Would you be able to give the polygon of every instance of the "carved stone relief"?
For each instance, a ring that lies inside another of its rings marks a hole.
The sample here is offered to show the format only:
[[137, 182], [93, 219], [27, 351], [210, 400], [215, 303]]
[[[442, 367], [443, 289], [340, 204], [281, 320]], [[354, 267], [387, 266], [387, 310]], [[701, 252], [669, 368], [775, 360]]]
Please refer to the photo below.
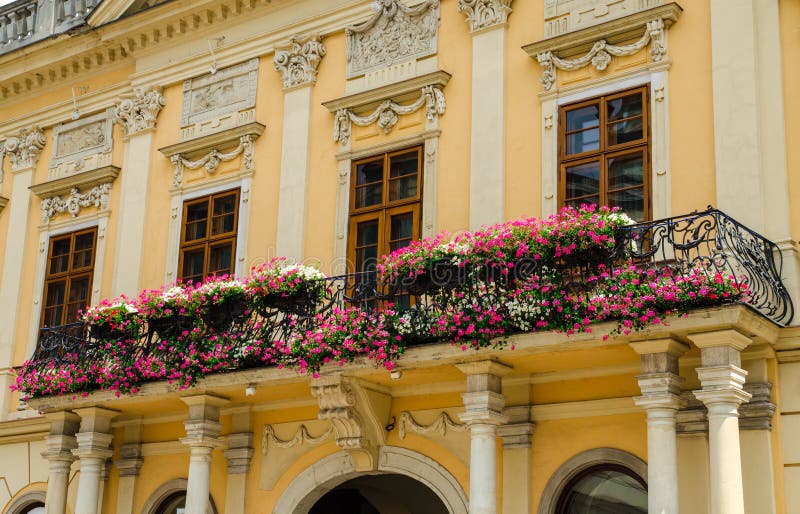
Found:
[[545, 0], [544, 12], [545, 26], [544, 37], [552, 37], [591, 26], [622, 17], [665, 4], [663, 0]]
[[256, 57], [246, 62], [219, 70], [214, 74], [208, 74], [186, 80], [183, 85], [183, 98], [181, 124], [181, 139], [185, 140], [220, 131], [254, 121], [258, 67], [259, 62]]
[[400, 105], [391, 100], [385, 100], [371, 113], [365, 116], [359, 116], [349, 109], [341, 109], [336, 112], [333, 137], [335, 141], [345, 145], [349, 140], [353, 123], [360, 126], [367, 126], [377, 122], [378, 126], [382, 129], [384, 133], [389, 133], [399, 121], [399, 116], [413, 113], [425, 106], [427, 119], [432, 120], [445, 113], [446, 105], [443, 91], [438, 86], [424, 86], [421, 90], [419, 98], [410, 104]]
[[275, 52], [274, 61], [275, 69], [281, 73], [284, 88], [289, 88], [316, 83], [317, 69], [319, 64], [326, 53], [326, 49], [318, 35], [311, 36], [304, 39], [297, 35], [290, 37], [290, 42], [287, 48], [280, 49]]
[[7, 138], [3, 145], [3, 154], [8, 156], [14, 171], [35, 167], [39, 158], [46, 141], [43, 131], [37, 127], [33, 127], [29, 129], [24, 128], [20, 130], [17, 136]]
[[53, 138], [54, 148], [50, 163], [50, 178], [54, 179], [74, 173], [111, 164], [112, 138], [112, 127], [111, 110], [82, 119], [57, 125], [53, 130]]
[[512, 10], [511, 5], [512, 0], [458, 0], [458, 7], [459, 12], [465, 13], [472, 32], [498, 25], [505, 24]]
[[564, 59], [560, 58], [550, 51], [539, 53], [536, 57], [542, 69], [542, 76], [541, 81], [545, 91], [549, 91], [556, 83], [556, 69], [568, 71], [578, 70], [586, 66], [591, 65], [599, 71], [606, 70], [611, 61], [613, 56], [626, 56], [635, 54], [650, 44], [650, 54], [653, 62], [663, 61], [667, 54], [664, 22], [662, 18], [657, 18], [647, 23], [640, 39], [633, 43], [621, 46], [609, 44], [603, 39], [595, 42], [589, 52], [580, 57], [573, 59]]
[[151, 130], [155, 128], [157, 116], [166, 103], [164, 98], [158, 89], [153, 89], [149, 91], [145, 91], [142, 89], [135, 89], [132, 98], [126, 98], [113, 108], [111, 115], [112, 121], [122, 126], [124, 135], [126, 138], [137, 133], [147, 130]]
[[353, 78], [375, 69], [401, 62], [419, 59], [435, 54], [437, 50], [437, 36], [440, 19], [440, 0], [426, 0], [413, 7], [408, 7], [399, 0], [377, 0], [375, 4], [375, 14], [363, 23], [346, 28], [347, 79]]
[[42, 220], [43, 224], [49, 223], [50, 219], [57, 214], [66, 212], [76, 218], [82, 208], [92, 206], [101, 209], [107, 208], [112, 185], [110, 182], [92, 187], [87, 193], [81, 193], [78, 187], [72, 188], [70, 192], [66, 197], [56, 196], [49, 197], [42, 200], [41, 208]]
[[234, 150], [224, 153], [215, 149], [199, 159], [195, 160], [189, 160], [179, 154], [173, 155], [170, 159], [174, 166], [173, 175], [173, 185], [177, 188], [182, 186], [184, 178], [184, 172], [186, 168], [192, 170], [204, 168], [207, 174], [214, 174], [221, 163], [230, 161], [241, 155], [242, 157], [242, 170], [246, 172], [253, 172], [255, 168], [254, 165], [254, 144], [255, 136], [251, 134], [247, 134], [240, 137], [239, 144]]

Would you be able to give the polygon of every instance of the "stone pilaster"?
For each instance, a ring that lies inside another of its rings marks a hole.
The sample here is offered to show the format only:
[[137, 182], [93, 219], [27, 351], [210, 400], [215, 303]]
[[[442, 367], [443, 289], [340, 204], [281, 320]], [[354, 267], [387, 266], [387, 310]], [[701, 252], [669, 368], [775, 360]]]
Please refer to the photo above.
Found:
[[710, 490], [711, 514], [745, 514], [744, 503], [738, 409], [741, 404], [748, 401], [751, 396], [743, 388], [747, 372], [741, 368], [741, 351], [751, 343], [750, 339], [740, 333], [733, 330], [720, 331], [688, 335], [689, 339], [701, 349], [701, 367], [696, 369], [703, 389], [694, 391], [695, 396], [706, 405], [708, 411], [709, 433], [709, 456], [711, 485]]
[[642, 374], [637, 377], [642, 395], [634, 399], [636, 403], [647, 411], [648, 457], [648, 511], [658, 513], [678, 513], [679, 501], [677, 461], [676, 415], [682, 404], [680, 394], [683, 381], [679, 376], [678, 361], [679, 357], [688, 350], [687, 346], [675, 340], [669, 338], [630, 343], [631, 347], [641, 356]]
[[460, 415], [460, 420], [469, 426], [471, 440], [470, 465], [470, 514], [494, 514], [498, 513], [496, 473], [497, 466], [496, 457], [496, 443], [498, 426], [506, 423], [509, 419], [503, 412], [505, 399], [502, 393], [502, 377], [511, 371], [510, 367], [495, 361], [486, 360], [456, 365], [467, 377], [467, 391], [461, 395], [467, 411]]
[[[520, 405], [504, 409], [504, 413], [508, 419], [507, 424], [498, 426], [498, 435], [502, 438], [503, 444], [502, 475], [503, 479], [502, 512], [531, 512], [531, 504], [530, 486], [531, 480], [531, 446], [535, 425], [530, 419], [530, 405]], [[529, 391], [530, 385], [526, 382], [523, 387]]]
[[209, 395], [197, 395], [180, 398], [189, 408], [188, 418], [184, 423], [186, 434], [180, 441], [190, 448], [190, 461], [188, 477], [186, 509], [186, 514], [203, 514], [208, 507], [210, 488], [210, 473], [211, 455], [213, 450], [222, 446], [222, 442], [219, 438], [221, 427], [219, 420], [219, 413], [220, 407], [228, 403], [227, 399]]
[[244, 432], [227, 435], [227, 449], [223, 451], [228, 463], [228, 470], [226, 504], [225, 512], [231, 514], [245, 514], [246, 482], [247, 476], [254, 451], [253, 446], [253, 432]]
[[49, 470], [45, 510], [45, 514], [64, 514], [66, 510], [67, 492], [71, 465], [75, 458], [72, 452], [77, 446], [75, 435], [79, 427], [80, 417], [72, 412], [60, 411], [46, 414], [51, 423], [50, 433], [45, 438], [46, 450], [41, 454], [49, 463]]

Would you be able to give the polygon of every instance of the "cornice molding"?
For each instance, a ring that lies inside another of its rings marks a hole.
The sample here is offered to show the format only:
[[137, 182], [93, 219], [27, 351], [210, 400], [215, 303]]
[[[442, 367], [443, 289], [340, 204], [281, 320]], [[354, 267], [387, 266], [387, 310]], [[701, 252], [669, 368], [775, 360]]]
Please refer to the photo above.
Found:
[[106, 166], [96, 169], [71, 175], [31, 186], [30, 190], [40, 198], [45, 199], [56, 196], [68, 195], [72, 189], [77, 188], [83, 189], [90, 188], [106, 183], [113, 182], [119, 174], [120, 168], [113, 166]]
[[390, 99], [396, 102], [404, 102], [416, 98], [423, 87], [428, 86], [435, 86], [442, 88], [446, 86], [452, 75], [445, 71], [439, 70], [434, 72], [369, 90], [327, 101], [322, 103], [332, 114], [344, 108], [359, 113], [373, 109], [385, 100]]
[[[681, 7], [675, 3], [671, 3], [584, 29], [539, 41], [522, 47], [529, 56], [536, 59], [542, 68], [542, 84], [545, 91], [551, 90], [556, 82], [556, 69], [571, 71], [579, 69], [591, 64], [599, 71], [604, 71], [610, 63], [613, 56], [625, 56], [637, 53], [649, 44], [651, 59], [654, 63], [667, 59], [666, 37], [665, 33], [678, 19], [682, 11]], [[624, 45], [616, 44], [638, 38], [635, 42]], [[573, 59], [567, 58], [575, 55], [581, 56]]]
[[224, 150], [235, 146], [239, 143], [241, 136], [250, 135], [257, 139], [265, 130], [265, 125], [257, 122], [245, 124], [228, 130], [203, 136], [164, 147], [159, 148], [159, 152], [169, 158], [175, 155], [180, 155], [188, 159], [194, 158], [214, 150]]
[[118, 0], [116, 1], [102, 1], [87, 18], [87, 22], [90, 26], [97, 27], [107, 23], [113, 22], [121, 18], [124, 14], [136, 0]]
[[326, 49], [319, 35], [314, 35], [303, 38], [299, 35], [292, 35], [287, 46], [276, 51], [273, 59], [275, 68], [281, 75], [284, 90], [316, 83], [318, 65], [326, 53]]

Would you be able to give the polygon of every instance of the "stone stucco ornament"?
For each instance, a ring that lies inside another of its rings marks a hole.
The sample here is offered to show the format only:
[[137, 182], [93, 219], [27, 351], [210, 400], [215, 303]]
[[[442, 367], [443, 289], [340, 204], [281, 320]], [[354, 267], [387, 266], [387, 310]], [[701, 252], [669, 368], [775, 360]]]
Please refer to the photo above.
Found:
[[93, 206], [100, 209], [105, 209], [108, 205], [110, 192], [112, 188], [111, 182], [95, 186], [86, 193], [81, 193], [77, 187], [73, 187], [67, 197], [55, 196], [43, 199], [41, 206], [42, 222], [45, 224], [49, 223], [50, 219], [58, 213], [68, 212], [73, 217], [77, 217], [83, 207]]
[[360, 24], [346, 27], [346, 39], [347, 78], [353, 78], [378, 68], [435, 54], [437, 50], [437, 36], [440, 18], [440, 0], [426, 0], [412, 8], [397, 0], [377, 0], [374, 5], [376, 12], [371, 18]]
[[289, 88], [316, 83], [317, 69], [326, 52], [320, 36], [316, 35], [310, 36], [304, 39], [297, 35], [293, 35], [287, 48], [276, 50], [274, 58], [275, 69], [281, 73], [284, 88]]
[[43, 131], [39, 127], [21, 128], [17, 136], [6, 139], [3, 146], [3, 153], [9, 157], [13, 170], [17, 171], [22, 169], [35, 167], [46, 143], [46, 141]]
[[465, 13], [472, 32], [498, 25], [505, 24], [512, 10], [511, 5], [512, 0], [458, 0], [458, 7], [459, 12]]
[[153, 89], [146, 92], [142, 89], [136, 89], [132, 98], [123, 99], [112, 111], [112, 121], [122, 126], [124, 134], [126, 138], [139, 132], [155, 128], [157, 116], [166, 103], [165, 99], [159, 90]]

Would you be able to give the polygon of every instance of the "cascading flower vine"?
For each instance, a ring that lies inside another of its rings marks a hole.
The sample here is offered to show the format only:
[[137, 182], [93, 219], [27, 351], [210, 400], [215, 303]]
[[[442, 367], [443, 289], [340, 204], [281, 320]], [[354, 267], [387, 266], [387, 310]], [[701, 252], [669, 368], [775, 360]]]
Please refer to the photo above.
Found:
[[510, 334], [549, 330], [571, 333], [590, 331], [593, 323], [616, 321], [615, 333], [627, 334], [696, 308], [749, 300], [745, 279], [720, 272], [711, 261], [698, 260], [694, 266], [682, 267], [667, 262], [659, 267], [641, 265], [620, 256], [615, 233], [633, 221], [615, 208], [585, 206], [565, 209], [545, 219], [523, 218], [464, 233], [449, 241], [447, 234], [416, 241], [383, 257], [377, 265], [377, 282], [396, 294], [343, 301], [319, 269], [278, 258], [253, 269], [248, 278], [213, 277], [192, 286], [176, 285], [145, 291], [136, 299], [106, 300], [82, 313], [80, 320], [89, 328], [91, 355], [67, 352], [58, 364], [46, 359], [28, 361], [19, 369], [14, 387], [23, 397], [87, 393], [100, 388], [135, 393], [146, 381], [167, 380], [182, 388], [191, 387], [201, 376], [256, 366], [280, 366], [315, 375], [326, 365], [342, 365], [363, 357], [391, 370], [409, 345], [432, 341], [448, 341], [464, 349], [503, 345]]

